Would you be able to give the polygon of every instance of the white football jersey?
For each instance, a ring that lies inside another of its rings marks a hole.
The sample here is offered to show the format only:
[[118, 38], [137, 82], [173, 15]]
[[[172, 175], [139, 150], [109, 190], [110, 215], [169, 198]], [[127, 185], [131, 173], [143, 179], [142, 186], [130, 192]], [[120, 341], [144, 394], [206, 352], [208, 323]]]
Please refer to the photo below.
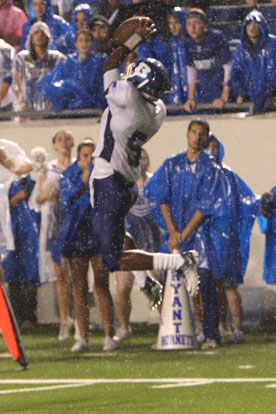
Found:
[[118, 80], [118, 70], [113, 70], [105, 73], [105, 86], [108, 86], [106, 97], [108, 105], [102, 116], [100, 133], [98, 141], [93, 157], [95, 157], [95, 165], [93, 173], [94, 178], [104, 178], [116, 172], [120, 173], [127, 181], [134, 182], [139, 178], [139, 168], [141, 152], [141, 148], [160, 128], [166, 113], [166, 109], [162, 100], [158, 100], [153, 103], [146, 101], [141, 95], [131, 81], [125, 80]]

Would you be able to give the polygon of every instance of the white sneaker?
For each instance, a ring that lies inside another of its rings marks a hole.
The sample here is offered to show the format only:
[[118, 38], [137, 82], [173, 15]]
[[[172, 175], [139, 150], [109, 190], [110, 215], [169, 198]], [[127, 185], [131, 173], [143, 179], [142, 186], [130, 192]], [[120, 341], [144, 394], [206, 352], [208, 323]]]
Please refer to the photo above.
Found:
[[197, 271], [198, 255], [197, 251], [193, 250], [192, 250], [182, 253], [181, 253], [184, 260], [184, 262], [182, 266], [177, 270], [183, 275], [187, 290], [191, 297], [192, 297], [196, 296], [199, 290], [199, 277]]
[[126, 340], [132, 336], [132, 331], [130, 327], [128, 327], [128, 329], [123, 328], [119, 328], [116, 333], [113, 337], [112, 339], [116, 342], [121, 342]]
[[63, 322], [60, 323], [60, 329], [59, 333], [58, 338], [60, 341], [64, 341], [70, 339], [72, 330], [74, 325], [73, 319], [70, 317], [68, 317], [67, 321]]
[[105, 337], [104, 342], [103, 351], [111, 351], [117, 348], [117, 343], [110, 337]]
[[242, 331], [238, 330], [236, 331], [235, 331], [229, 339], [230, 342], [238, 344], [238, 343], [242, 343], [244, 341], [245, 337], [244, 333]]
[[84, 339], [79, 339], [81, 340], [77, 340], [71, 349], [71, 352], [83, 352], [88, 351], [90, 346], [88, 340]]
[[214, 349], [218, 347], [219, 346], [215, 339], [213, 339], [207, 338], [203, 343], [201, 347], [202, 350]]

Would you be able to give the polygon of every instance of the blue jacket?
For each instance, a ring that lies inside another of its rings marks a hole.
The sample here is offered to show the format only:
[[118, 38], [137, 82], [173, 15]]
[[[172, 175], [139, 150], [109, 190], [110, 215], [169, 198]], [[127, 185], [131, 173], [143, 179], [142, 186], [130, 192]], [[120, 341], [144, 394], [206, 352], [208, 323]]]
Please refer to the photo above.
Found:
[[[78, 165], [78, 159], [63, 172], [60, 181], [60, 191], [62, 207], [66, 214], [65, 218], [62, 224], [60, 232], [53, 246], [52, 255], [54, 261], [59, 265], [61, 256], [69, 258], [74, 257], [90, 257], [98, 253], [98, 246], [92, 230], [92, 208], [90, 204], [90, 198], [89, 185], [86, 185], [85, 190], [81, 193], [80, 197], [75, 197], [83, 187], [83, 183], [81, 179], [83, 172]], [[90, 166], [90, 175], [93, 169], [93, 163]]]
[[[69, 23], [68, 23], [61, 17], [57, 15], [53, 14], [53, 11], [50, 0], [45, 0], [46, 9], [42, 19], [48, 26], [50, 30], [51, 34], [51, 42], [50, 49], [56, 49], [56, 44], [60, 36], [64, 35], [68, 32], [72, 32], [72, 29]], [[27, 38], [28, 34], [33, 23], [36, 22], [36, 18], [25, 23], [22, 30], [22, 34], [20, 50], [25, 49], [25, 45]]]
[[72, 30], [65, 33], [59, 37], [56, 43], [56, 49], [63, 53], [63, 54], [67, 55], [74, 52], [76, 50], [75, 45], [75, 38], [76, 34], [78, 31], [76, 24], [76, 17], [79, 12], [83, 12], [86, 17], [87, 27], [85, 28], [89, 28], [93, 15], [92, 11], [89, 5], [87, 4], [80, 4], [73, 10], [71, 20], [71, 26]]
[[[254, 103], [256, 112], [262, 111], [266, 100], [276, 92], [276, 37], [270, 33], [269, 25], [260, 11], [254, 10], [245, 17], [241, 32], [241, 43], [234, 52], [233, 59], [233, 63], [229, 85], [232, 89], [235, 96], [240, 95], [251, 100]], [[260, 29], [260, 34], [257, 46], [256, 48], [250, 47], [247, 42], [246, 25], [253, 20], [258, 21]]]
[[79, 51], [77, 51], [68, 56], [66, 61], [62, 62], [58, 65], [49, 73], [44, 77], [38, 88], [38, 89], [48, 100], [52, 102], [52, 110], [57, 111], [66, 109], [87, 108], [97, 108], [102, 109], [106, 106], [105, 101], [103, 84], [104, 64], [107, 56], [99, 53], [91, 54], [84, 60], [80, 62], [77, 60]]
[[12, 209], [11, 216], [12, 229], [15, 245], [15, 250], [7, 252], [2, 263], [5, 279], [9, 283], [22, 283], [32, 281], [39, 283], [38, 253], [39, 235], [39, 215], [32, 210], [29, 209], [28, 203], [28, 199], [34, 187], [34, 183], [28, 174], [26, 178], [26, 183], [22, 185], [22, 179], [12, 183], [9, 190], [9, 197], [10, 199], [20, 191], [21, 189], [26, 188], [28, 193], [27, 199], [22, 200]]

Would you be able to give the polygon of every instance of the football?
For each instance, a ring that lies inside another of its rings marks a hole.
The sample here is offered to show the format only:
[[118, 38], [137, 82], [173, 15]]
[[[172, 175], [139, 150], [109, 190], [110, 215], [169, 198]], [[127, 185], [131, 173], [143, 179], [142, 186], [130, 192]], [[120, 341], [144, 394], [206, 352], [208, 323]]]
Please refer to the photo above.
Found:
[[113, 42], [114, 46], [120, 46], [126, 42], [136, 31], [142, 21], [143, 22], [145, 26], [149, 26], [154, 23], [153, 22], [149, 17], [141, 16], [135, 16], [133, 17], [128, 19], [121, 23], [115, 31], [113, 37]]

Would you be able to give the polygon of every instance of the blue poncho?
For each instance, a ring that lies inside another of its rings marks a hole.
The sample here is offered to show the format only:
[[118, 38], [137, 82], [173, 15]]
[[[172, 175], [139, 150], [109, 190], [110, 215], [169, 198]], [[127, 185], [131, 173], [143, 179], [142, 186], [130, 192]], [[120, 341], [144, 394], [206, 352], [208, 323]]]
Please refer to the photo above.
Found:
[[27, 199], [22, 200], [12, 209], [11, 216], [12, 229], [15, 245], [15, 250], [7, 252], [2, 263], [6, 282], [11, 283], [19, 283], [33, 281], [39, 283], [38, 254], [39, 232], [39, 215], [32, 210], [29, 209], [28, 200], [34, 186], [34, 182], [27, 175], [26, 179], [26, 183], [22, 184], [22, 180], [16, 181], [12, 183], [9, 192], [9, 198], [11, 198], [18, 193], [21, 189], [26, 188], [28, 193]]
[[[224, 271], [225, 250], [216, 248], [214, 241], [216, 237], [212, 237], [211, 218], [215, 216], [220, 219], [224, 226], [228, 229], [228, 224], [226, 212], [227, 208], [225, 191], [223, 181], [223, 176], [220, 169], [207, 153], [201, 153], [198, 159], [195, 163], [191, 163], [186, 156], [186, 151], [181, 153], [166, 160], [153, 176], [145, 188], [145, 195], [151, 202], [153, 206], [151, 212], [157, 224], [165, 229], [165, 235], [163, 239], [161, 250], [163, 252], [169, 252], [168, 241], [169, 237], [169, 233], [159, 209], [159, 204], [165, 204], [169, 207], [176, 229], [181, 232], [188, 223], [194, 214], [196, 210], [207, 216], [205, 222], [200, 226], [198, 230], [189, 236], [184, 242], [181, 247], [181, 251], [186, 251], [192, 249], [198, 250], [200, 256], [199, 267], [211, 268], [215, 277], [220, 277]], [[227, 243], [227, 232], [226, 234], [225, 243]]]
[[227, 181], [226, 182], [228, 196], [229, 230], [229, 243], [224, 245], [223, 241], [224, 237], [218, 233], [216, 239], [222, 238], [221, 248], [227, 249], [225, 253], [226, 257], [225, 268], [223, 277], [237, 285], [243, 283], [243, 277], [246, 270], [249, 257], [249, 246], [252, 229], [258, 210], [260, 199], [231, 168], [222, 163], [224, 152], [223, 146], [213, 134], [210, 134], [210, 138], [217, 141], [219, 145], [219, 153], [217, 161], [221, 167]]
[[106, 55], [100, 53], [90, 54], [87, 58], [80, 62], [78, 60], [78, 52], [68, 55], [67, 60], [58, 65], [48, 74], [43, 79], [38, 89], [52, 104], [53, 111], [58, 111], [66, 109], [87, 108], [96, 108], [103, 109], [105, 106], [103, 83], [104, 63], [106, 59]]
[[89, 5], [84, 3], [79, 5], [73, 10], [71, 20], [71, 24], [72, 30], [67, 32], [58, 38], [57, 42], [56, 43], [56, 49], [63, 53], [63, 54], [67, 55], [74, 52], [76, 50], [75, 43], [75, 38], [76, 34], [78, 31], [78, 29], [76, 25], [76, 20], [77, 14], [81, 12], [85, 14], [86, 18], [87, 26], [86, 28], [89, 28], [93, 15], [92, 11]]
[[[83, 186], [81, 178], [83, 172], [78, 165], [78, 160], [77, 160], [67, 168], [63, 173], [60, 180], [60, 190], [62, 207], [66, 213], [65, 219], [62, 224], [60, 232], [54, 244], [52, 254], [53, 259], [59, 266], [61, 255], [68, 258], [77, 257], [91, 257], [98, 253], [97, 240], [93, 237], [92, 224], [92, 208], [90, 204], [90, 198], [89, 185], [86, 185], [85, 190], [79, 198], [75, 198], [76, 194], [80, 191]], [[90, 164], [90, 175], [94, 165]]]
[[264, 263], [263, 278], [266, 283], [271, 284], [276, 284], [276, 186], [271, 189], [272, 196], [273, 195], [271, 199], [268, 203], [269, 209], [269, 213], [270, 213], [268, 218], [264, 218], [263, 225], [265, 222], [265, 226], [263, 226], [262, 230], [265, 234], [265, 246]]
[[[264, 109], [265, 101], [273, 95], [276, 91], [276, 37], [269, 33], [270, 29], [268, 24], [263, 15], [259, 11], [255, 10], [247, 15], [243, 23], [241, 34], [241, 43], [234, 52], [233, 59], [233, 63], [229, 85], [232, 89], [235, 96], [239, 95], [254, 102], [255, 111], [259, 112]], [[260, 34], [256, 48], [250, 48], [246, 40], [246, 26], [251, 20], [259, 22]]]
[[[46, 8], [45, 12], [42, 18], [42, 21], [47, 24], [50, 30], [51, 34], [51, 49], [56, 49], [56, 43], [60, 36], [64, 35], [68, 32], [72, 32], [72, 29], [69, 23], [68, 23], [61, 17], [57, 15], [53, 14], [53, 9], [50, 0], [45, 1]], [[22, 30], [22, 34], [20, 50], [24, 50], [27, 37], [31, 27], [35, 20], [30, 20], [25, 23]]]

